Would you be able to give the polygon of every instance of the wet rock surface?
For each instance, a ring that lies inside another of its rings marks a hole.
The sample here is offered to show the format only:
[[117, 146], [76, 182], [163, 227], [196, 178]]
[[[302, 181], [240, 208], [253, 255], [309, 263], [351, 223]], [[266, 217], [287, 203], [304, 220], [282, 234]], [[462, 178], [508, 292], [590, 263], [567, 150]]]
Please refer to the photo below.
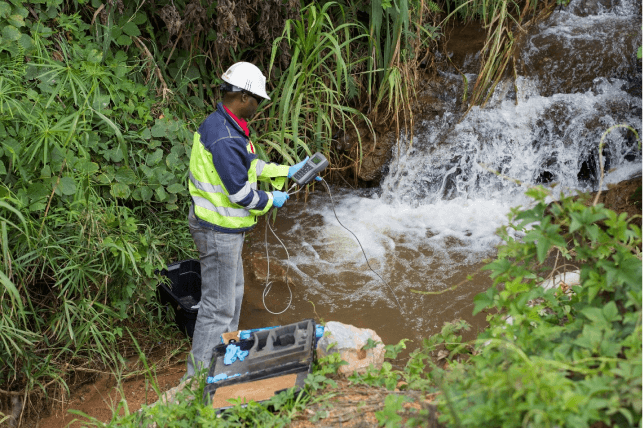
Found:
[[540, 95], [549, 96], [559, 93], [575, 93], [591, 90], [597, 77], [613, 79], [631, 80], [637, 73], [637, 65], [636, 50], [640, 44], [641, 34], [640, 16], [595, 15], [588, 17], [580, 17], [566, 11], [556, 12], [546, 21], [530, 29], [528, 34], [519, 45], [516, 57], [517, 75], [537, 79]]
[[[317, 347], [318, 357], [323, 357], [333, 353], [338, 352], [343, 360], [349, 363], [340, 367], [338, 372], [343, 375], [348, 376], [356, 372], [361, 373], [365, 372], [368, 367], [372, 366], [377, 370], [381, 369], [384, 359], [384, 345], [380, 337], [372, 329], [360, 329], [353, 326], [337, 322], [331, 321], [326, 324], [324, 337], [319, 340]], [[377, 342], [377, 345], [367, 350], [369, 341]]]

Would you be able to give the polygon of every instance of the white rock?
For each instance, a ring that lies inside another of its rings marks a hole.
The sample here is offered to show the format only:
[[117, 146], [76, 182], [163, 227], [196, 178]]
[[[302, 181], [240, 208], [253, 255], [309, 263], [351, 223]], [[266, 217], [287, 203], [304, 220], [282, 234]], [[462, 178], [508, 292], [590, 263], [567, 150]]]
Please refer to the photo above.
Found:
[[[569, 272], [565, 272], [543, 282], [538, 284], [546, 290], [554, 288], [561, 288], [563, 292], [567, 294], [572, 293], [571, 287], [576, 285], [580, 285], [580, 271], [578, 270]], [[513, 326], [513, 317], [509, 316], [506, 319], [506, 323]], [[534, 307], [534, 303], [530, 301], [526, 304], [530, 307]]]
[[[350, 375], [355, 371], [363, 374], [370, 365], [379, 370], [382, 366], [385, 354], [384, 345], [380, 337], [372, 329], [362, 329], [349, 325], [338, 322], [330, 321], [325, 326], [325, 335], [318, 341], [317, 348], [317, 353], [318, 357], [323, 357], [333, 353], [338, 352], [343, 360], [349, 363], [339, 368], [338, 372], [346, 376]], [[368, 338], [379, 343], [373, 348], [366, 350], [362, 349], [368, 342]], [[328, 349], [331, 344], [335, 345]]]
[[553, 278], [543, 282], [541, 285], [546, 291], [552, 288], [557, 288], [563, 285], [569, 287], [580, 284], [580, 270], [574, 270], [576, 271], [566, 272], [558, 275]]

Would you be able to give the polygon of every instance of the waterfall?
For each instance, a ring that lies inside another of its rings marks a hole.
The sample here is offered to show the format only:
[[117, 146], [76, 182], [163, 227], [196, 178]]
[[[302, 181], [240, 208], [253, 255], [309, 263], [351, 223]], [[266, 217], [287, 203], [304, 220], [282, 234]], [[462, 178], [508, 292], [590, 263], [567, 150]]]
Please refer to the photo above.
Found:
[[[523, 194], [529, 186], [542, 185], [553, 189], [553, 194], [597, 190], [600, 176], [599, 143], [604, 133], [615, 124], [626, 124], [641, 133], [641, 71], [635, 54], [641, 37], [640, 13], [628, 0], [615, 4], [608, 0], [574, 0], [567, 9], [557, 11], [544, 22], [531, 29], [519, 48], [518, 79], [500, 83], [485, 108], [474, 107], [463, 117], [461, 106], [464, 79], [475, 82], [475, 57], [468, 58], [463, 76], [450, 69], [440, 71], [439, 82], [433, 88], [432, 98], [443, 103], [434, 115], [417, 119], [412, 139], [407, 134], [400, 137], [379, 188], [355, 190], [333, 188], [332, 202], [326, 191], [315, 192], [307, 203], [290, 201], [279, 215], [288, 225], [277, 230], [291, 254], [289, 261], [279, 260], [290, 268], [297, 287], [291, 316], [310, 315], [310, 300], [319, 316], [377, 330], [387, 344], [403, 338], [419, 338], [438, 332], [443, 322], [461, 317], [476, 325], [472, 315], [473, 297], [491, 285], [489, 279], [480, 274], [472, 281], [466, 281], [467, 275], [475, 273], [494, 252], [499, 240], [494, 231], [506, 223], [506, 214], [514, 207], [531, 203]], [[602, 154], [607, 184], [641, 174], [641, 152], [631, 131], [619, 128], [606, 135]], [[390, 292], [366, 264], [360, 245], [365, 249], [371, 266], [393, 287], [404, 309], [401, 315]], [[415, 294], [412, 290], [438, 292], [456, 286], [456, 290], [437, 295]], [[285, 253], [274, 240], [270, 245], [272, 254]], [[359, 238], [359, 242], [339, 224], [335, 216]], [[253, 251], [263, 251], [259, 243]]]

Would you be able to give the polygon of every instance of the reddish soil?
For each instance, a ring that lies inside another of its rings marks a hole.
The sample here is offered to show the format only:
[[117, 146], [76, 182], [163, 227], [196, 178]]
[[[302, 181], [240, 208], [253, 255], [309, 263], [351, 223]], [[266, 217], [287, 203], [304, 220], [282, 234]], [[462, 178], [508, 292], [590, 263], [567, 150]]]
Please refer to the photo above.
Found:
[[[123, 415], [124, 411], [120, 401], [125, 401], [130, 413], [139, 410], [142, 405], [149, 404], [156, 402], [158, 397], [149, 381], [143, 376], [134, 376], [130, 379], [125, 380], [119, 388], [113, 375], [107, 373], [99, 375], [96, 381], [82, 385], [76, 385], [70, 397], [56, 402], [51, 409], [49, 416], [38, 421], [27, 420], [20, 427], [48, 428], [81, 427], [86, 418], [69, 413], [69, 410], [77, 410], [101, 422], [109, 422], [116, 413]], [[156, 383], [160, 391], [164, 392], [178, 385], [180, 378], [185, 374], [185, 353], [177, 357], [170, 364], [157, 371]], [[128, 365], [130, 370], [140, 370], [144, 368], [135, 361]]]

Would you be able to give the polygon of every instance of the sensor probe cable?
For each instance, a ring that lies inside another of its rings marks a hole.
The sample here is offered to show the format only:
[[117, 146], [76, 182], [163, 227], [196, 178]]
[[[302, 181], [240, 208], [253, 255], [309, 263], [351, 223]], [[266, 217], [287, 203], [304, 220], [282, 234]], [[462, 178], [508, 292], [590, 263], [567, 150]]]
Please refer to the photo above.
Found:
[[331, 199], [331, 204], [333, 212], [337, 220], [340, 225], [354, 236], [358, 243], [364, 255], [367, 264], [371, 271], [376, 274], [381, 281], [388, 287], [392, 294], [399, 308], [401, 313], [404, 314], [404, 312], [395, 293], [390, 285], [371, 267], [370, 263], [363, 247], [361, 243], [357, 237], [352, 231], [342, 224], [337, 215], [334, 202], [330, 188], [326, 181], [322, 177], [322, 181], [328, 191], [329, 195]]
[[[291, 305], [293, 297], [292, 291], [289, 284], [288, 274], [290, 265], [289, 258], [289, 254], [287, 248], [281, 240], [276, 234], [270, 225], [270, 221], [267, 217], [265, 220], [266, 224], [265, 233], [265, 244], [267, 260], [267, 271], [266, 282], [262, 296], [262, 300], [264, 307], [269, 313], [274, 315], [278, 315], [283, 313], [289, 309]], [[290, 297], [289, 298], [288, 304], [285, 309], [280, 312], [274, 312], [267, 308], [265, 300], [271, 289], [272, 285], [272, 281], [269, 281], [270, 269], [269, 253], [268, 250], [267, 233], [268, 227], [275, 237], [286, 251], [287, 259], [287, 268], [285, 277]]]
[[[289, 254], [287, 248], [271, 227], [269, 219], [266, 219], [265, 240], [265, 244], [267, 260], [267, 271], [266, 282], [262, 296], [264, 307], [268, 312], [274, 315], [278, 315], [283, 313], [290, 308], [293, 296], [289, 283], [288, 274], [290, 265]], [[285, 250], [287, 255], [287, 261], [286, 282], [290, 295], [289, 301], [287, 306], [283, 311], [275, 313], [268, 309], [265, 302], [265, 298], [270, 292], [272, 285], [272, 281], [269, 281], [269, 265], [270, 267], [267, 236], [267, 231], [268, 227]], [[326, 181], [322, 177], [322, 181], [328, 192], [331, 199], [331, 204], [333, 212], [339, 224], [354, 236], [360, 247], [370, 270], [377, 275], [380, 280], [389, 288], [402, 314], [405, 314], [394, 291], [390, 285], [372, 268], [364, 249], [361, 243], [357, 237], [352, 231], [342, 224], [337, 215], [334, 202], [330, 188]], [[295, 182], [288, 190], [288, 195], [298, 193], [303, 187], [302, 185], [297, 191], [290, 193], [290, 192], [296, 184]]]

